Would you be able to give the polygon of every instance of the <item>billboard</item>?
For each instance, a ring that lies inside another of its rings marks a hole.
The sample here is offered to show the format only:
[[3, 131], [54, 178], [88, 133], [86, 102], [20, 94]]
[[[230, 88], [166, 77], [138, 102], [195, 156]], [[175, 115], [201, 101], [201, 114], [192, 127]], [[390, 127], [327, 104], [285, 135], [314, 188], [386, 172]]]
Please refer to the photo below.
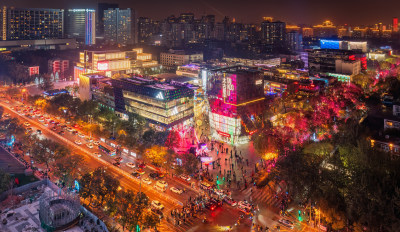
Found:
[[98, 62], [97, 65], [97, 70], [101, 71], [105, 71], [109, 70], [109, 63], [107, 62]]

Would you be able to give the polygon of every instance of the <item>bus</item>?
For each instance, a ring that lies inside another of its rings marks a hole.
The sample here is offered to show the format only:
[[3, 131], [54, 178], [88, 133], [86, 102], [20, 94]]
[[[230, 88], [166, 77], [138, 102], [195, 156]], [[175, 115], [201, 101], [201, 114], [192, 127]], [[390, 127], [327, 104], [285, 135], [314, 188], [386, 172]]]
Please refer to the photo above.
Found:
[[101, 151], [111, 156], [115, 156], [116, 154], [116, 150], [112, 148], [109, 146], [101, 144], [99, 144], [98, 147]]

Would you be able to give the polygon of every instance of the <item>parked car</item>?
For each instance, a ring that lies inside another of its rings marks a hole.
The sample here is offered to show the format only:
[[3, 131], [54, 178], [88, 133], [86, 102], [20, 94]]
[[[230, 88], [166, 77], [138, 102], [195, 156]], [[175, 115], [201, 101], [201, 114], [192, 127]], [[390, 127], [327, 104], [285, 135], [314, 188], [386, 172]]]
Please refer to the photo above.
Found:
[[120, 166], [120, 162], [113, 162], [113, 164], [114, 166], [119, 167]]
[[131, 172], [131, 175], [139, 179], [140, 177], [141, 179], [141, 175], [137, 172], [133, 172], [132, 174]]
[[101, 157], [102, 155], [100, 153], [96, 152], [92, 154], [96, 155], [97, 157]]
[[180, 189], [175, 187], [171, 187], [170, 190], [175, 193], [180, 194], [184, 193], [182, 192], [184, 191]]
[[91, 143], [87, 143], [86, 146], [91, 149], [93, 148], [93, 144]]
[[74, 142], [78, 145], [81, 145], [83, 143], [79, 140], [77, 140]]

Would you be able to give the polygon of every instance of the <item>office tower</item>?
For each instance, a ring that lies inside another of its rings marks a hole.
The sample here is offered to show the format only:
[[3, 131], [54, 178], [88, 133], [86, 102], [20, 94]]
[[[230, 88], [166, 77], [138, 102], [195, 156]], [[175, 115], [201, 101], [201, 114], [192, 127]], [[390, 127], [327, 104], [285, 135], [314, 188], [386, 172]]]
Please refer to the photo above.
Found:
[[261, 37], [264, 43], [271, 46], [273, 50], [284, 47], [285, 43], [286, 31], [286, 23], [278, 21], [273, 22], [271, 21], [265, 21], [261, 23]]
[[184, 23], [193, 23], [194, 21], [194, 14], [192, 13], [182, 13], [179, 18], [179, 22]]
[[393, 32], [398, 32], [398, 19], [399, 18], [395, 17], [393, 19], [393, 26], [392, 24], [393, 28]]
[[26, 40], [49, 39], [56, 39], [63, 38], [63, 24], [64, 20], [63, 15], [63, 10], [59, 9], [47, 9], [11, 8], [3, 7], [1, 10], [1, 22], [1, 40]]
[[124, 45], [133, 43], [132, 38], [131, 14], [131, 9], [127, 9], [123, 10], [118, 8], [114, 9], [109, 9], [104, 11], [104, 38], [107, 43], [118, 44]]
[[286, 34], [286, 39], [287, 45], [289, 50], [293, 51], [297, 51], [301, 50], [302, 46], [302, 36], [299, 32], [295, 31], [292, 31]]
[[104, 11], [110, 9], [114, 9], [119, 7], [119, 5], [115, 3], [98, 3], [97, 11], [96, 36], [101, 37], [105, 36], [104, 35]]
[[95, 20], [95, 10], [91, 9], [68, 9], [65, 13], [65, 33], [66, 37], [71, 38], [76, 38], [78, 41], [83, 42], [87, 45], [95, 44], [96, 39]]

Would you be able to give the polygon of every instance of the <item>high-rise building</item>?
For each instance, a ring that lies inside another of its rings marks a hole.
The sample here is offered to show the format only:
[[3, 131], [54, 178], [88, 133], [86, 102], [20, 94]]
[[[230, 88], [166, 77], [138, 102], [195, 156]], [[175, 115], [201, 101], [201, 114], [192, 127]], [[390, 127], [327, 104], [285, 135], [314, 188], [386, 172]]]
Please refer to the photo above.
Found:
[[114, 9], [119, 7], [119, 5], [115, 3], [98, 3], [97, 12], [97, 20], [96, 25], [97, 23], [96, 30], [96, 36], [99, 37], [103, 37], [104, 35], [104, 11], [110, 9]]
[[104, 11], [104, 38], [106, 42], [114, 44], [119, 44], [124, 45], [133, 43], [132, 38], [131, 13], [131, 9], [121, 9], [117, 8], [115, 9], [109, 9]]
[[76, 38], [78, 41], [83, 42], [87, 45], [91, 45], [95, 44], [96, 40], [96, 23], [95, 10], [91, 9], [68, 9], [65, 13], [65, 35], [69, 38]]
[[393, 18], [393, 23], [392, 28], [393, 26], [393, 32], [398, 32], [398, 18], [396, 17]]
[[0, 30], [1, 34], [0, 40], [28, 40], [51, 39], [61, 39], [65, 35], [63, 34], [64, 10], [59, 9], [19, 8], [12, 8], [2, 7], [0, 13], [1, 17], [0, 18], [1, 26]]
[[299, 32], [295, 31], [292, 31], [286, 34], [286, 42], [289, 50], [293, 51], [297, 51], [301, 50], [302, 46], [302, 36]]
[[261, 23], [261, 37], [264, 43], [268, 45], [273, 45], [271, 46], [275, 49], [280, 47], [284, 47], [285, 43], [286, 31], [286, 23], [278, 21], [273, 22], [269, 21], [265, 21]]

